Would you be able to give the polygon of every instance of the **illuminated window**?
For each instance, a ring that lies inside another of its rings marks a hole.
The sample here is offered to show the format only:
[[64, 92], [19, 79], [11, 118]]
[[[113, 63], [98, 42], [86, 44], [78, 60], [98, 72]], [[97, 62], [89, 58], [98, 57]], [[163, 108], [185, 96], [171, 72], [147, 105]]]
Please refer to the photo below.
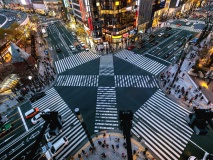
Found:
[[100, 6], [100, 3], [98, 2], [97, 1], [96, 6]]
[[115, 4], [117, 7], [119, 5], [119, 1], [116, 1]]

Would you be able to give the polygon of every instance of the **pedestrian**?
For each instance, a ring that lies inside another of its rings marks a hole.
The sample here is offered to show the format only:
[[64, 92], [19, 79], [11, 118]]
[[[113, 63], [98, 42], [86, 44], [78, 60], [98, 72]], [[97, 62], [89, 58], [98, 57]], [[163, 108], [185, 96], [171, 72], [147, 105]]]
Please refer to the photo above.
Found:
[[189, 62], [189, 67], [191, 64], [191, 62]]
[[114, 149], [114, 145], [112, 145], [112, 149]]
[[185, 73], [183, 73], [182, 75], [182, 79], [184, 77]]
[[119, 148], [119, 144], [117, 144], [116, 146], [117, 150]]
[[200, 99], [202, 101], [204, 98], [202, 95]]
[[174, 77], [174, 73], [173, 72], [172, 77]]
[[200, 91], [202, 87], [200, 85], [198, 88], [198, 91]]
[[202, 95], [202, 93], [200, 93], [199, 96], [200, 98]]
[[175, 91], [175, 95], [177, 92], [177, 88]]
[[207, 105], [210, 105], [211, 103], [211, 101], [208, 101]]
[[106, 144], [106, 140], [104, 140], [103, 143]]
[[104, 139], [106, 135], [106, 134], [104, 132], [103, 137]]

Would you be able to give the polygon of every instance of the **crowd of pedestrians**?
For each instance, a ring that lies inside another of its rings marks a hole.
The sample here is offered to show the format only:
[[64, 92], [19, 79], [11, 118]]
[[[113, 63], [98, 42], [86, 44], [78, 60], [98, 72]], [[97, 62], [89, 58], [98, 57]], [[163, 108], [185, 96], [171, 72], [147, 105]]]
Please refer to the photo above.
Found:
[[[127, 148], [126, 139], [120, 133], [116, 133], [112, 132], [114, 133], [102, 133], [94, 137], [93, 140], [95, 147], [93, 148], [90, 146], [86, 144], [85, 146], [81, 148], [77, 154], [71, 157], [72, 160], [91, 159], [91, 160], [96, 159], [114, 159], [118, 160], [127, 159]], [[149, 153], [148, 148], [141, 146], [141, 144], [137, 143], [137, 144], [132, 141], [132, 155], [134, 160], [155, 160], [155, 158]]]

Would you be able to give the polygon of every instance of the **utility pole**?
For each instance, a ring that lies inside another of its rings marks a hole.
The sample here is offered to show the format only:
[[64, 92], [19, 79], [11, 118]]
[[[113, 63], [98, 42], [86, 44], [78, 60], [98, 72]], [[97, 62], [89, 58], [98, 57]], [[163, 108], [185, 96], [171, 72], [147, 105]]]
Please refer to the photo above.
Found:
[[123, 131], [123, 134], [126, 139], [127, 149], [127, 154], [128, 160], [133, 160], [132, 150], [131, 143], [131, 135], [130, 133], [132, 125], [133, 114], [131, 110], [121, 110], [119, 114], [119, 117], [121, 125], [120, 125]]

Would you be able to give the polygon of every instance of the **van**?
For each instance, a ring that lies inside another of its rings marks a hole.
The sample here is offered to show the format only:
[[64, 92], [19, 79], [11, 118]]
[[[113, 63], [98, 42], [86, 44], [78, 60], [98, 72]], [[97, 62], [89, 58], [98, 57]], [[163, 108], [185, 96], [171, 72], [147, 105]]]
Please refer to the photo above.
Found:
[[60, 139], [52, 145], [52, 146], [45, 154], [46, 158], [49, 160], [50, 160], [54, 157], [60, 152], [61, 152], [66, 145], [68, 145], [69, 142], [67, 138], [65, 137], [63, 137]]

